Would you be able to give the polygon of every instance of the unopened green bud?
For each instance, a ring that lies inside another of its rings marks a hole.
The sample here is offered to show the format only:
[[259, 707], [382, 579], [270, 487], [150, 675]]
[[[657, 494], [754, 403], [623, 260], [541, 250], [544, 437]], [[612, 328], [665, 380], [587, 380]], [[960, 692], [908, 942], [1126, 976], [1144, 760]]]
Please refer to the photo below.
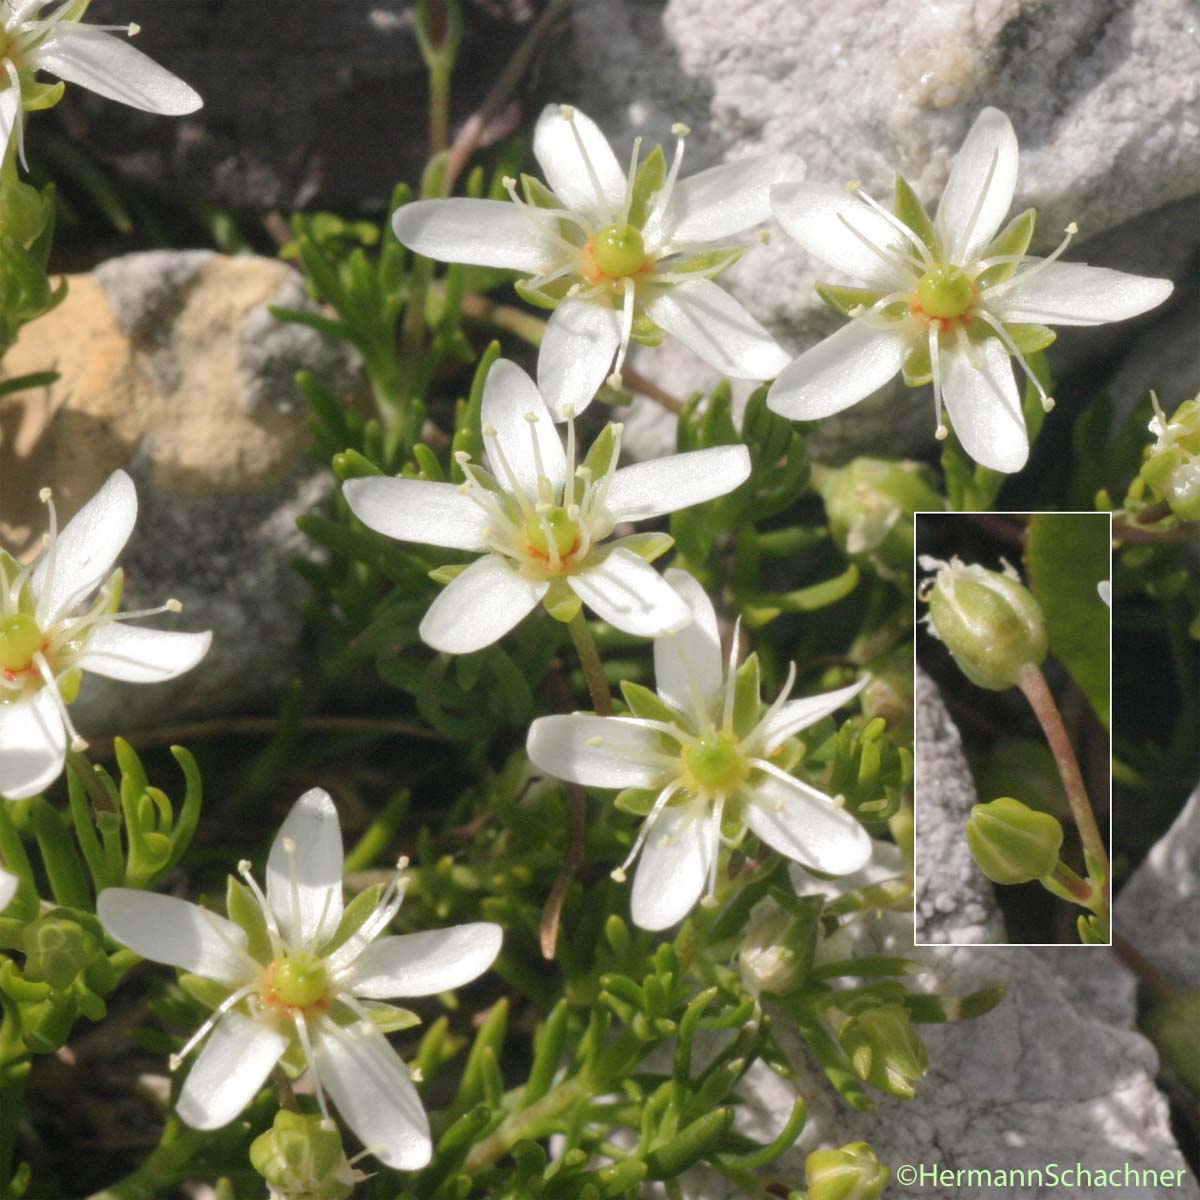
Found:
[[890, 735], [908, 746], [912, 746], [914, 713], [914, 668], [911, 644], [906, 640], [879, 657], [871, 660], [869, 680], [860, 697], [863, 713], [869, 718], [881, 717], [886, 721]]
[[343, 1150], [341, 1134], [334, 1122], [317, 1114], [308, 1115], [281, 1109], [276, 1115], [272, 1128], [255, 1139], [250, 1148], [250, 1159], [254, 1168], [268, 1183], [272, 1200], [344, 1200], [352, 1194], [355, 1185], [363, 1176], [349, 1165]]
[[929, 1070], [927, 1053], [911, 1022], [907, 1009], [900, 1003], [884, 1003], [853, 1016], [840, 1031], [839, 1039], [855, 1070], [861, 1079], [880, 1090], [901, 1098], [910, 1099], [916, 1094], [914, 1085]]
[[1177, 408], [1168, 420], [1152, 393], [1155, 415], [1148, 427], [1157, 437], [1156, 443], [1148, 448], [1146, 458], [1141, 470], [1141, 477], [1156, 494], [1166, 501], [1175, 515], [1186, 521], [1200, 521], [1200, 397], [1185, 402]]
[[1060, 822], [1052, 815], [1034, 810], [1014, 798], [1002, 797], [988, 803], [974, 805], [967, 826], [967, 841], [975, 862], [989, 879], [1000, 884], [1019, 884], [1044, 878], [1052, 873], [1059, 860], [1064, 834]]
[[812, 962], [818, 932], [815, 917], [808, 919], [785, 911], [773, 900], [768, 898], [757, 906], [744, 936], [739, 954], [739, 965], [743, 981], [748, 991], [756, 995], [762, 992], [785, 994], [792, 992], [803, 984]]
[[825, 1149], [812, 1152], [807, 1157], [805, 1167], [808, 1200], [881, 1200], [890, 1177], [890, 1170], [881, 1163], [871, 1146], [865, 1142], [849, 1143], [839, 1149]]
[[1200, 988], [1182, 988], [1172, 992], [1151, 1009], [1144, 1021], [1145, 1031], [1157, 1048], [1164, 1069], [1195, 1096], [1200, 1096], [1200, 1042], [1197, 1038], [1197, 1031], [1200, 1027]]
[[946, 645], [963, 673], [977, 686], [1001, 691], [1018, 684], [1025, 668], [1040, 666], [1046, 657], [1048, 642], [1042, 608], [1011, 567], [1000, 573], [975, 564], [968, 565], [955, 558], [948, 563], [923, 555], [919, 563], [926, 571], [936, 571], [935, 577], [924, 582], [920, 595], [928, 604], [931, 630]]
[[944, 510], [945, 502], [924, 478], [922, 466], [915, 463], [856, 458], [845, 467], [820, 471], [815, 481], [824, 501], [832, 536], [842, 552], [886, 578], [906, 581], [911, 573], [913, 546], [913, 516], [916, 511]]
[[52, 208], [37, 189], [12, 177], [0, 183], [0, 232], [27, 250], [45, 229]]
[[101, 948], [101, 938], [68, 917], [49, 913], [29, 923], [23, 931], [23, 947], [26, 957], [23, 974], [29, 981], [45, 983], [58, 990], [66, 990], [92, 961]]

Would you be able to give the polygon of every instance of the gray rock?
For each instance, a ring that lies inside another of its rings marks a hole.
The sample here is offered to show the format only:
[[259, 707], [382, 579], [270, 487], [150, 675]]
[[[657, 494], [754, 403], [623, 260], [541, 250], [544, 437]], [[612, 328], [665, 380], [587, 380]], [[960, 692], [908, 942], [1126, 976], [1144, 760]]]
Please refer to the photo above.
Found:
[[915, 687], [915, 715], [916, 775], [914, 788], [916, 825], [915, 858], [915, 923], [917, 943], [968, 944], [1004, 942], [1004, 928], [991, 885], [974, 864], [964, 834], [965, 823], [976, 798], [974, 784], [963, 752], [960, 736], [933, 682], [917, 667]]
[[[1200, 241], [1200, 224], [1170, 217], [1170, 205], [1187, 210], [1200, 190], [1200, 145], [1194, 108], [1200, 57], [1193, 0], [987, 0], [959, 0], [915, 8], [902, 0], [851, 0], [835, 5], [796, 4], [786, 0], [580, 0], [575, 9], [576, 73], [564, 81], [564, 98], [579, 103], [621, 146], [636, 133], [666, 141], [672, 121], [692, 127], [685, 173], [724, 159], [774, 152], [800, 153], [808, 163], [808, 178], [836, 183], [858, 178], [876, 199], [888, 200], [897, 170], [931, 203], [939, 196], [954, 154], [979, 108], [994, 103], [1012, 116], [1023, 151], [1016, 207], [1037, 206], [1041, 215], [1035, 251], [1048, 251], [1073, 219], [1091, 240], [1071, 249], [1069, 257], [1188, 280]], [[797, 353], [838, 325], [814, 294], [812, 283], [828, 274], [777, 230], [768, 245], [753, 248], [726, 277], [739, 297]], [[1090, 332], [1067, 331], [1050, 361], [1060, 375], [1083, 359], [1120, 355], [1151, 318]], [[849, 422], [850, 453], [879, 451], [881, 429], [855, 408]], [[647, 353], [637, 359], [638, 369], [671, 388], [674, 366]], [[931, 408], [917, 408], [914, 430], [927, 444], [933, 427]], [[883, 398], [884, 419], [895, 422], [895, 407]], [[604, 55], [589, 53], [602, 39]], [[1092, 377], [1090, 395], [1104, 385]]]
[[1200, 987], [1200, 954], [1197, 950], [1195, 933], [1200, 916], [1200, 791], [1199, 787], [1169, 830], [1145, 858], [1116, 897], [1114, 927], [1175, 982]]

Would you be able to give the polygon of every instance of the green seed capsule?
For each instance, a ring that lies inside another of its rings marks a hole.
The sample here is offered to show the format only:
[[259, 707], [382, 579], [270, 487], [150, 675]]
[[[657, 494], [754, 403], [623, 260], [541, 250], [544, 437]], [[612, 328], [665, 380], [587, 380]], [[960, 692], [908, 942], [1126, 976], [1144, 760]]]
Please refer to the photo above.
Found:
[[881, 1163], [871, 1146], [865, 1142], [849, 1143], [839, 1149], [817, 1150], [808, 1155], [805, 1165], [808, 1200], [881, 1200], [890, 1177], [890, 1170]]
[[1032, 809], [1016, 799], [1003, 797], [987, 803], [975, 805], [967, 825], [967, 841], [975, 862], [989, 879], [999, 884], [1018, 884], [1040, 879], [1051, 874], [1059, 860], [1064, 835], [1062, 826], [1055, 817]]

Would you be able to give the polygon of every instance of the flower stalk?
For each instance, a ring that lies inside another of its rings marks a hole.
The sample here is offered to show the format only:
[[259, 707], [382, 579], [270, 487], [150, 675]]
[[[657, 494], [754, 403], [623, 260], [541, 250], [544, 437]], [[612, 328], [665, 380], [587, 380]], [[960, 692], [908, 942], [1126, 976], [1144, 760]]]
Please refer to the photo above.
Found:
[[585, 616], [579, 610], [566, 625], [578, 656], [588, 687], [594, 711], [601, 716], [613, 716], [613, 704], [611, 692], [595, 640]]

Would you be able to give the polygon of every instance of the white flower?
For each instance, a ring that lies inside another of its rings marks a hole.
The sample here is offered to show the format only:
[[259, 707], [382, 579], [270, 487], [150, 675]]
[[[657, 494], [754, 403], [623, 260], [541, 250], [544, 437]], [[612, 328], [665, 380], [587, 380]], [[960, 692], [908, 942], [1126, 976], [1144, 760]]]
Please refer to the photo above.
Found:
[[663, 553], [671, 543], [665, 534], [636, 535], [607, 541], [618, 523], [648, 519], [723, 495], [746, 481], [751, 467], [745, 446], [722, 446], [681, 454], [617, 469], [622, 426], [609, 424], [578, 466], [573, 421], [568, 426], [566, 452], [543, 398], [527, 373], [508, 360], [497, 360], [487, 376], [482, 402], [482, 426], [488, 469], [458, 456], [468, 480], [461, 485], [404, 478], [361, 478], [348, 481], [343, 490], [350, 508], [366, 526], [395, 539], [483, 553], [481, 557], [456, 575], [431, 606], [420, 626], [420, 636], [434, 649], [457, 654], [479, 650], [501, 638], [542, 601], [561, 619], [569, 619], [582, 603], [618, 629], [643, 637], [658, 636], [681, 627], [691, 619], [688, 607], [645, 559]]
[[795, 676], [794, 664], [779, 698], [764, 710], [759, 697], [756, 658], [736, 669], [736, 635], [728, 670], [724, 672], [715, 610], [699, 583], [683, 570], [671, 569], [666, 577], [688, 604], [695, 619], [682, 632], [655, 640], [654, 655], [658, 698], [626, 688], [626, 696], [638, 716], [607, 718], [582, 714], [542, 717], [532, 723], [526, 744], [530, 759], [541, 769], [561, 779], [587, 786], [639, 790], [626, 801], [649, 812], [618, 878], [640, 853], [631, 899], [633, 922], [648, 930], [666, 929], [684, 917], [705, 890], [714, 893], [720, 843], [738, 844], [747, 828], [779, 853], [817, 871], [840, 876], [860, 869], [870, 856], [872, 841], [862, 825], [828, 796], [785, 771], [772, 760], [791, 737], [853, 699], [868, 680], [834, 692], [788, 701]]
[[137, 34], [139, 26], [97, 26], [80, 22], [90, 0], [0, 0], [0, 84], [0, 158], [4, 157], [15, 131], [19, 153], [24, 162], [23, 112], [27, 108], [44, 108], [56, 102], [63, 91], [63, 82], [53, 86], [36, 82], [34, 76], [43, 70], [103, 96], [141, 110], [168, 115], [184, 115], [202, 107], [201, 97], [186, 83], [111, 33]]
[[83, 671], [138, 684], [166, 681], [194, 667], [208, 651], [212, 633], [167, 632], [121, 623], [131, 618], [181, 611], [174, 599], [156, 609], [124, 613], [117, 612], [124, 577], [112, 567], [132, 531], [137, 513], [137, 496], [131, 479], [118, 470], [59, 533], [49, 488], [40, 493], [50, 512], [50, 529], [44, 549], [34, 562], [24, 567], [0, 550], [0, 794], [16, 800], [41, 792], [61, 774], [68, 744], [79, 750], [86, 745], [73, 726], [66, 704], [76, 696]]
[[411, 1014], [377, 1002], [383, 998], [429, 996], [460, 987], [486, 971], [500, 949], [501, 929], [490, 922], [381, 938], [400, 907], [407, 881], [400, 871], [371, 910], [342, 907], [343, 854], [338, 817], [328, 793], [314, 788], [296, 802], [271, 846], [265, 896], [244, 861], [238, 866], [253, 897], [235, 922], [185, 900], [129, 889], [107, 889], [98, 897], [97, 912], [108, 933], [142, 956], [210, 980], [229, 991], [208, 1020], [173, 1060], [172, 1067], [208, 1038], [181, 1090], [177, 1112], [188, 1125], [205, 1130], [223, 1127], [244, 1109], [291, 1046], [311, 1070], [321, 1114], [328, 1116], [327, 1097], [367, 1149], [388, 1167], [411, 1171], [428, 1163], [432, 1150], [427, 1118], [408, 1071], [377, 1025], [381, 1022], [412, 1024]]
[[659, 151], [638, 169], [640, 139], [635, 140], [629, 172], [623, 171], [604, 135], [586, 115], [567, 106], [549, 105], [535, 127], [533, 149], [551, 190], [532, 179], [524, 179], [525, 201], [518, 196], [515, 180], [504, 181], [513, 202], [459, 198], [416, 202], [398, 210], [393, 221], [397, 238], [415, 252], [439, 260], [510, 269], [532, 277], [517, 289], [530, 301], [554, 308], [540, 351], [537, 380], [559, 421], [568, 406], [581, 413], [614, 368], [618, 374], [631, 337], [653, 345], [667, 332], [726, 376], [757, 380], [772, 378], [786, 365], [789, 357], [736, 300], [710, 280], [740, 256], [730, 238], [768, 219], [770, 185], [803, 176], [803, 162], [792, 156], [768, 156], [723, 164], [678, 182], [686, 127], [674, 126], [678, 141], [669, 171]]
[[0, 913], [4, 910], [15, 896], [20, 882], [16, 876], [0, 867]]
[[1017, 141], [1007, 115], [988, 107], [976, 119], [955, 161], [933, 222], [904, 183], [897, 186], [897, 215], [888, 212], [853, 185], [848, 192], [827, 185], [786, 183], [772, 189], [772, 210], [787, 232], [817, 258], [861, 283], [863, 289], [824, 288], [821, 294], [855, 320], [796, 359], [777, 379], [768, 397], [769, 406], [790, 419], [815, 420], [843, 410], [876, 390], [901, 371], [911, 385], [933, 381], [938, 438], [946, 437], [942, 403], [966, 452], [982, 465], [1003, 472], [1019, 471], [1028, 457], [1028, 437], [1010, 357], [1015, 357], [1050, 409], [1053, 403], [1031, 371], [1025, 356], [1052, 343], [1054, 335], [1046, 324], [1094, 325], [1133, 317], [1161, 303], [1173, 290], [1170, 281], [1057, 261], [1077, 229], [1072, 225], [1060, 247], [1044, 260], [1025, 255], [1035, 220], [1031, 209], [1000, 229], [1014, 195], [1018, 161]]

